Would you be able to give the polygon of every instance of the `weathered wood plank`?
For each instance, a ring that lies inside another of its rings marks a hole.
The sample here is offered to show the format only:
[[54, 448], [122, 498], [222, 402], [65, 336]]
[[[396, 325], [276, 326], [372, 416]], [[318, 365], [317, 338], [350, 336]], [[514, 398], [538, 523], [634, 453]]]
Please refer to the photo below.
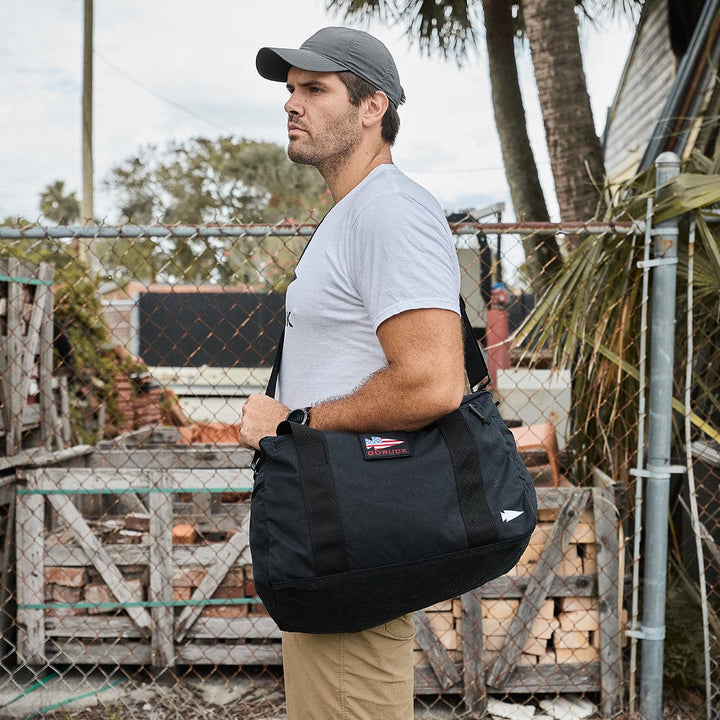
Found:
[[[20, 429], [21, 433], [31, 429], [39, 427], [41, 422], [40, 407], [37, 403], [30, 405], [26, 405], [21, 411], [21, 425]], [[0, 413], [0, 435], [5, 436], [5, 424], [2, 418], [2, 413]], [[21, 451], [18, 446], [12, 454], [17, 454]], [[0, 359], [4, 356], [0, 352]], [[0, 376], [2, 373], [0, 366]]]
[[[48, 263], [41, 263], [38, 276], [45, 284], [39, 285], [36, 289], [35, 301], [36, 309], [31, 323], [36, 329], [37, 334], [38, 376], [39, 400], [41, 411], [41, 435], [45, 448], [51, 449], [52, 439], [56, 439], [58, 449], [65, 446], [64, 438], [58, 432], [62, 427], [55, 427], [54, 420], [58, 415], [53, 396], [52, 382], [53, 360], [53, 302], [52, 283], [54, 275], [54, 267]], [[31, 368], [35, 356], [27, 358]], [[65, 383], [68, 378], [64, 377]]]
[[487, 708], [487, 695], [485, 681], [485, 666], [483, 660], [483, 647], [482, 606], [481, 601], [483, 593], [482, 589], [476, 589], [461, 596], [462, 616], [463, 682], [465, 706], [469, 712], [484, 715]]
[[187, 445], [170, 448], [139, 448], [98, 451], [88, 457], [88, 467], [115, 468], [125, 469], [134, 468], [141, 469], [152, 467], [161, 469], [220, 468], [249, 468], [253, 458], [253, 453], [245, 448], [224, 449], [220, 447], [210, 450]]
[[[214, 560], [207, 568], [207, 573], [191, 597], [194, 602], [211, 598], [213, 594], [231, 568], [236, 562], [241, 553], [248, 548], [249, 514], [244, 524], [239, 528], [238, 532], [232, 535], [228, 542], [218, 548], [216, 544], [216, 556]], [[202, 605], [185, 607], [176, 622], [175, 631], [175, 638], [177, 642], [181, 642], [188, 630], [204, 609]]]
[[106, 638], [120, 640], [139, 640], [143, 637], [140, 631], [133, 621], [124, 616], [92, 615], [74, 615], [62, 616], [46, 615], [45, 622], [45, 633], [48, 638], [70, 638], [90, 640], [101, 640]]
[[[50, 661], [56, 664], [79, 665], [149, 665], [151, 661], [151, 649], [148, 644], [128, 642], [118, 643], [84, 643], [71, 640], [63, 642], [56, 639], [48, 643], [47, 654]], [[207, 645], [193, 643], [177, 649], [177, 664], [197, 665], [233, 665], [237, 666], [252, 665], [280, 665], [282, 661], [282, 651], [280, 643], [265, 644]]]
[[[59, 436], [61, 439], [61, 447], [69, 446], [72, 441], [72, 433], [70, 417], [70, 406], [69, 385], [67, 375], [63, 374], [57, 377], [58, 389], [59, 418], [58, 419]], [[98, 427], [104, 427], [99, 422]]]
[[[23, 318], [24, 290], [20, 282], [7, 282], [7, 312], [6, 335], [0, 353], [0, 376], [2, 383], [2, 407], [5, 432], [5, 455], [12, 455], [20, 449], [23, 424], [23, 410], [27, 403], [26, 380], [23, 376], [22, 367], [22, 357], [23, 341], [22, 334]], [[9, 257], [7, 275], [12, 278], [22, 277], [20, 261]]]
[[44, 604], [44, 498], [39, 495], [19, 495], [17, 499], [16, 514], [16, 579], [18, 642], [17, 652], [19, 657], [27, 664], [40, 664], [44, 662], [45, 638], [43, 617], [44, 613], [42, 609], [30, 609], [25, 606]]
[[[517, 667], [505, 678], [502, 687], [494, 693], [559, 693], [568, 692], [569, 687], [574, 692], [598, 692], [600, 680], [599, 663], [592, 663], [584, 665], [541, 665]], [[417, 695], [436, 695], [444, 693], [432, 669], [426, 665], [416, 665], [414, 690]], [[453, 693], [461, 694], [463, 688], [459, 686], [451, 689]]]
[[[9, 636], [8, 631], [11, 625], [11, 610], [7, 605], [11, 597], [11, 586], [10, 579], [15, 563], [14, 551], [15, 545], [13, 538], [15, 531], [15, 512], [16, 506], [14, 492], [6, 505], [5, 525], [3, 534], [4, 542], [0, 555], [0, 656], [7, 657], [12, 654], [13, 649], [9, 642]], [[5, 493], [11, 493], [11, 488], [3, 488], [0, 492], [0, 500]]]
[[[50, 380], [47, 351], [35, 373], [35, 364], [40, 348], [40, 333], [45, 320], [45, 314], [51, 317], [53, 305], [48, 305], [47, 300], [52, 299], [50, 286], [41, 285], [21, 285], [23, 296], [20, 326], [15, 327], [8, 324], [8, 329], [20, 337], [20, 355], [12, 358], [13, 363], [19, 365], [20, 373], [18, 385], [16, 389], [18, 405], [17, 409], [20, 413], [29, 400], [31, 380], [34, 376], [39, 388], [42, 402], [43, 394], [43, 383], [48, 391]], [[42, 262], [36, 272], [36, 279], [52, 282], [52, 266]], [[41, 429], [45, 418], [43, 414], [44, 407], [40, 403]]]
[[151, 665], [152, 651], [150, 643], [126, 641], [122, 642], [112, 641], [105, 643], [100, 642], [94, 643], [54, 638], [47, 643], [47, 651], [48, 662], [59, 665], [88, 666], [116, 665], [120, 666], [131, 665]]
[[[432, 668], [429, 664], [416, 664], [414, 670], [414, 695], [440, 695], [448, 693], [462, 695], [463, 690], [462, 683], [446, 690], [442, 689], [436, 676]], [[460, 673], [462, 669], [458, 664], [458, 672]]]
[[573, 485], [569, 487], [540, 487], [536, 488], [536, 493], [538, 505], [538, 510], [546, 510], [555, 509], [559, 510], [564, 505], [568, 498], [576, 489]]
[[[597, 595], [596, 575], [561, 576], [553, 575], [548, 590], [548, 595], [554, 597], [592, 597]], [[490, 599], [513, 599], [522, 598], [531, 582], [531, 575], [523, 575], [521, 576], [503, 576], [482, 586], [483, 597]]]
[[277, 640], [281, 639], [281, 632], [274, 620], [268, 616], [260, 616], [253, 617], [227, 618], [211, 618], [199, 617], [187, 633], [187, 638], [200, 639], [268, 639]]
[[425, 653], [442, 689], [446, 691], [451, 687], [461, 683], [461, 676], [455, 664], [450, 657], [447, 651], [433, 631], [427, 613], [423, 610], [414, 612], [414, 622], [416, 630], [415, 640]]
[[64, 495], [50, 495], [49, 499], [59, 516], [65, 523], [77, 542], [85, 551], [88, 558], [99, 573], [110, 590], [120, 603], [127, 604], [125, 609], [130, 616], [142, 630], [151, 631], [152, 623], [150, 616], [145, 609], [133, 605], [136, 599], [131, 589], [125, 581], [121, 572], [112, 561], [99, 539], [95, 536], [78, 510], [69, 498]]
[[[104, 490], [109, 493], [126, 491], [133, 491], [139, 493], [148, 492], [151, 487], [147, 469], [131, 468], [45, 468], [38, 470], [39, 488], [46, 491], [73, 492], [95, 492]], [[169, 486], [178, 492], [205, 491], [228, 492], [252, 489], [253, 472], [249, 469], [225, 468], [181, 468], [166, 471], [169, 477]]]
[[50, 452], [43, 447], [30, 448], [19, 452], [9, 457], [4, 457], [0, 458], [0, 470], [23, 467], [40, 467], [69, 461], [89, 454], [93, 452], [93, 445], [78, 445], [71, 447], [56, 451]]
[[232, 666], [261, 665], [270, 666], [282, 664], [282, 649], [280, 643], [264, 644], [242, 644], [232, 645], [228, 644], [204, 645], [194, 643], [178, 647], [178, 663], [192, 665], [228, 665]]
[[[129, 618], [121, 616], [105, 616], [73, 615], [62, 617], [48, 615], [45, 619], [45, 632], [47, 637], [98, 640], [107, 639], [140, 640], [141, 636], [137, 627]], [[211, 618], [199, 617], [185, 637], [195, 640], [281, 640], [281, 632], [274, 621], [268, 616], [259, 615], [255, 617], [225, 618]]]
[[518, 610], [512, 621], [503, 649], [491, 665], [486, 676], [486, 684], [492, 687], [500, 687], [519, 658], [535, 618], [548, 593], [553, 575], [561, 560], [564, 544], [576, 526], [583, 508], [587, 505], [590, 491], [576, 487], [566, 498], [566, 502], [561, 509], [552, 529], [546, 545], [533, 573]]
[[600, 619], [600, 664], [601, 710], [605, 718], [613, 717], [622, 709], [622, 668], [620, 644], [620, 615], [617, 516], [612, 489], [593, 489], [593, 501], [597, 554], [597, 573]]
[[584, 665], [561, 664], [557, 665], [538, 665], [526, 667], [517, 667], [503, 680], [502, 691], [506, 693], [567, 693], [597, 692], [600, 682], [599, 663], [591, 663]]
[[[192, 566], [207, 566], [216, 558], [217, 544], [210, 545], [177, 545], [173, 547], [173, 562], [175, 567]], [[48, 547], [46, 553], [46, 565], [51, 566], [58, 566], [79, 567], [93, 564], [91, 559], [81, 546], [52, 545]], [[104, 545], [105, 552], [115, 565], [147, 565], [149, 561], [149, 545], [137, 544]], [[251, 558], [249, 548], [245, 548], [238, 557], [236, 561], [238, 565], [250, 564]]]
[[[172, 534], [173, 518], [172, 495], [163, 493], [149, 493], [148, 500], [150, 515], [150, 554], [149, 573], [150, 577], [149, 598], [152, 602], [171, 603], [173, 599], [173, 574], [172, 559], [173, 549]], [[175, 663], [175, 652], [173, 639], [174, 623], [174, 608], [170, 605], [163, 605], [152, 608], [151, 613], [153, 622], [152, 633], [152, 647], [153, 667], [173, 667]], [[168, 488], [168, 479], [165, 473], [152, 470], [155, 486], [157, 490]]]

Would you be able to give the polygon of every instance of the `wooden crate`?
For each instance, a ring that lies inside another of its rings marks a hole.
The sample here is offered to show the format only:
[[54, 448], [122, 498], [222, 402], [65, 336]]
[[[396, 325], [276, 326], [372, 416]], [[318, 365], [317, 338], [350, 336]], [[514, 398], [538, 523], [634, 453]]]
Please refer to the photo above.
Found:
[[416, 693], [462, 693], [470, 710], [482, 711], [489, 693], [561, 693], [600, 692], [603, 716], [611, 717], [620, 709], [622, 688], [621, 663], [622, 626], [620, 556], [618, 524], [611, 490], [564, 487], [559, 488], [538, 488], [539, 522], [526, 553], [512, 572], [458, 599], [416, 613]]
[[[279, 630], [266, 614], [254, 591], [248, 544], [250, 469], [229, 468], [113, 469], [107, 468], [45, 468], [21, 472], [26, 484], [17, 491], [17, 536], [18, 654], [25, 663], [86, 664], [145, 664], [168, 667], [178, 664], [243, 665], [280, 663]], [[198, 508], [192, 503], [179, 503], [181, 514], [176, 513], [174, 497], [232, 497], [232, 502], [219, 502], [204, 524], [199, 523], [194, 542], [179, 542], [178, 526], [192, 523]], [[120, 498], [126, 512], [121, 518], [107, 513], [98, 520], [84, 516], [72, 499], [94, 493]], [[57, 517], [51, 524], [50, 511]], [[234, 530], [225, 529], [234, 521]]]
[[[17, 490], [18, 594], [18, 653], [28, 663], [152, 664], [273, 665], [281, 663], [280, 632], [254, 596], [247, 537], [248, 491], [252, 478], [244, 457], [234, 456], [236, 468], [228, 465], [229, 450], [161, 449], [98, 453], [85, 469], [42, 469], [24, 472], [26, 486]], [[609, 717], [621, 705], [619, 536], [611, 491], [598, 489], [538, 488], [540, 522], [527, 551], [514, 571], [467, 594], [415, 613], [416, 643], [415, 691], [419, 694], [461, 693], [471, 711], [481, 709], [488, 694], [600, 692], [604, 714]], [[97, 521], [81, 515], [71, 498], [90, 492], [103, 493], [117, 500], [113, 505], [126, 530], [138, 533], [141, 543], [123, 543], [99, 533]], [[197, 528], [199, 536], [218, 533], [210, 543], [173, 544], [173, 527], [181, 523]], [[46, 532], [50, 510], [58, 516], [52, 531], [69, 533], [64, 540]], [[78, 590], [91, 586], [100, 604], [91, 605]]]
[[0, 437], [4, 437], [1, 453], [11, 458], [25, 447], [42, 446], [49, 450], [55, 445], [59, 450], [69, 444], [69, 419], [64, 405], [67, 399], [67, 380], [64, 376], [53, 378], [53, 296], [52, 292], [54, 269], [49, 263], [34, 264], [14, 258], [0, 258]]

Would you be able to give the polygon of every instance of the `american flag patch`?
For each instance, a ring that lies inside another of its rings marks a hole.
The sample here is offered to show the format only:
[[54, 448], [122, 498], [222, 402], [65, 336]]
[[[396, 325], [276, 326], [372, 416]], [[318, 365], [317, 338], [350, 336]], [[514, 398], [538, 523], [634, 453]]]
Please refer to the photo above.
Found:
[[374, 436], [365, 438], [365, 446], [369, 449], [377, 449], [396, 446], [403, 444], [403, 440], [383, 437]]
[[400, 434], [384, 435], [373, 435], [361, 435], [360, 438], [363, 452], [366, 459], [385, 459], [412, 455], [406, 438]]

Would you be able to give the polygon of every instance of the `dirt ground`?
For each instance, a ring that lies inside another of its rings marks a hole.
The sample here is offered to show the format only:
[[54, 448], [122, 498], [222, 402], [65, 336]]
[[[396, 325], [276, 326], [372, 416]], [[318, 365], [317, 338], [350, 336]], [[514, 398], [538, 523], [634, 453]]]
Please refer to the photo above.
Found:
[[[286, 720], [284, 698], [281, 689], [269, 692], [261, 689], [251, 690], [243, 696], [224, 704], [208, 703], [204, 693], [197, 688], [185, 685], [177, 685], [172, 688], [159, 692], [153, 697], [134, 701], [130, 698], [107, 705], [98, 704], [73, 712], [66, 709], [41, 715], [48, 720], [258, 720]], [[703, 699], [695, 693], [684, 693], [682, 697], [668, 697], [664, 703], [663, 720], [701, 720], [706, 717]], [[462, 704], [451, 705], [437, 700], [426, 706], [422, 700], [416, 703], [415, 720], [479, 720], [477, 716], [462, 712]], [[640, 715], [631, 716], [624, 713], [613, 720], [641, 720]]]
[[[121, 671], [106, 674], [99, 671], [84, 672], [76, 668], [60, 673], [49, 673], [40, 680], [39, 675], [14, 676], [12, 683], [0, 688], [0, 720], [26, 720], [37, 718], [55, 720], [286, 720], [285, 703], [281, 674], [264, 668], [245, 668], [242, 672], [230, 667], [223, 670], [201, 672], [187, 668], [185, 673], [172, 672], [127, 674]], [[415, 704], [415, 720], [480, 720], [479, 715], [466, 712], [462, 697], [455, 695], [419, 695]], [[705, 701], [703, 691], [677, 690], [666, 686], [663, 720], [705, 720]], [[518, 706], [517, 720], [528, 717], [530, 706], [534, 708], [536, 720], [549, 720], [540, 709], [540, 698], [524, 696], [490, 696], [502, 702], [504, 711], [514, 703]], [[562, 695], [563, 700], [575, 702], [578, 708], [589, 701], [597, 703], [598, 697]], [[639, 716], [622, 713], [612, 720], [642, 720]], [[598, 715], [584, 720], [600, 720]], [[712, 720], [720, 720], [719, 712]]]

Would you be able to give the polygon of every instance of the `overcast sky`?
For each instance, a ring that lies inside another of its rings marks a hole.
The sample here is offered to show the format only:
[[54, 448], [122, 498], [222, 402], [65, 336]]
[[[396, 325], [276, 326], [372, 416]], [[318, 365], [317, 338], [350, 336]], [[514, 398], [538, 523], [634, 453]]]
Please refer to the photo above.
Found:
[[[326, 12], [324, 0], [95, 0], [94, 142], [96, 215], [112, 223], [116, 213], [101, 183], [111, 169], [149, 143], [160, 145], [199, 136], [231, 135], [286, 144], [285, 118], [282, 108], [287, 93], [282, 84], [265, 81], [255, 72], [254, 57], [262, 45], [296, 47], [319, 27], [343, 23], [337, 15]], [[52, 181], [64, 180], [68, 189], [81, 195], [82, 0], [1, 0], [0, 26], [3, 30], [0, 63], [0, 218], [20, 215], [32, 220], [39, 217], [39, 193]], [[447, 211], [510, 201], [492, 114], [486, 54], [482, 41], [476, 54], [459, 69], [455, 63], [424, 57], [411, 45], [400, 27], [361, 26], [381, 38], [394, 54], [408, 101], [401, 109], [402, 126], [394, 151], [394, 161], [414, 179], [433, 191]], [[598, 134], [602, 131], [632, 39], [630, 20], [606, 20], [600, 28], [584, 26], [581, 35], [589, 87]], [[520, 69], [530, 133], [551, 209], [555, 209], [542, 127], [527, 49]]]

